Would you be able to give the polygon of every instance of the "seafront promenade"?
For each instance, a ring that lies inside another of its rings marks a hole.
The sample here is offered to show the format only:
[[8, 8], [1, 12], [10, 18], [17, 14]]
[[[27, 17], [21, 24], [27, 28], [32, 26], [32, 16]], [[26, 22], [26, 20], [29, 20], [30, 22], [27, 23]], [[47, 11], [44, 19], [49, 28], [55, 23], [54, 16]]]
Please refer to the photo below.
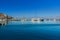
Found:
[[37, 23], [44, 22], [60, 22], [60, 18], [43, 18], [45, 17], [41, 18], [42, 17], [38, 18], [33, 17], [31, 18], [22, 17], [24, 18], [18, 18], [12, 17], [2, 13], [0, 13], [0, 25], [5, 25], [12, 21], [16, 21], [23, 22], [28, 22], [29, 21], [34, 23], [37, 22]]

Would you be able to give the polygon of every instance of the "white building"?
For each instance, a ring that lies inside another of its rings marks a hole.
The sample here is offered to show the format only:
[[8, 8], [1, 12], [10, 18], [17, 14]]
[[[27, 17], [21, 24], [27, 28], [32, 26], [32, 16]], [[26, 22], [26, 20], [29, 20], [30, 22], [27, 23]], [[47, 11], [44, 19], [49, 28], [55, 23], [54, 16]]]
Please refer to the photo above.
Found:
[[0, 25], [6, 25], [7, 23], [7, 15], [2, 14], [1, 12], [0, 15]]

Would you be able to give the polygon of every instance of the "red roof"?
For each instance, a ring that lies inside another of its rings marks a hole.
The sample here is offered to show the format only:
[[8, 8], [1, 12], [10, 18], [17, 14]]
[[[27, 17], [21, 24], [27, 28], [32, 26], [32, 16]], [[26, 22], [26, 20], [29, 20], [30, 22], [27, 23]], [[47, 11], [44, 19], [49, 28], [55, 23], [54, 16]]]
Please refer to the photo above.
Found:
[[6, 17], [5, 16], [4, 14], [0, 14], [0, 18], [2, 16]]
[[9, 18], [9, 19], [13, 17], [9, 16], [5, 16], [4, 14], [0, 13], [0, 17], [3, 18]]

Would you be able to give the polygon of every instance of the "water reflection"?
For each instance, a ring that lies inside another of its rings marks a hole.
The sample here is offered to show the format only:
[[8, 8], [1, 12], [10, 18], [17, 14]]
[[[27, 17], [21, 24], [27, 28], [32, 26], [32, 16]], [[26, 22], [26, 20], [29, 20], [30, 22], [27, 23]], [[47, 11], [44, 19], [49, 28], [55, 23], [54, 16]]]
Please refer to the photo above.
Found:
[[8, 23], [8, 25], [12, 24], [10, 25], [14, 24], [18, 25], [19, 24], [60, 24], [60, 23], [52, 22], [33, 22], [29, 21], [25, 22], [16, 21], [12, 21]]
[[[60, 40], [60, 23], [59, 25], [55, 24], [56, 25], [52, 24], [50, 25], [46, 24], [42, 25], [44, 24], [37, 25], [37, 24], [32, 25], [34, 24], [27, 24], [25, 25], [7, 25], [0, 28], [0, 40]], [[16, 23], [18, 24], [18, 22]], [[19, 21], [19, 23], [20, 23], [20, 22]], [[13, 22], [13, 24], [14, 24], [14, 23]]]

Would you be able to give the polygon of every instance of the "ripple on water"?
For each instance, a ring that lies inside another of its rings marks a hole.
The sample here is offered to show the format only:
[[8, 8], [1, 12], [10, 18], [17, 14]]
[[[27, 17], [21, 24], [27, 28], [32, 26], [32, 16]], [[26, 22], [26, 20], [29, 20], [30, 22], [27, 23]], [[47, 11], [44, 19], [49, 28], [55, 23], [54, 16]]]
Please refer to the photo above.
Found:
[[[4, 40], [60, 40], [60, 24], [21, 24], [17, 25], [8, 25], [1, 27], [0, 28], [0, 39]], [[3, 38], [4, 39], [2, 39], [2, 38]]]

